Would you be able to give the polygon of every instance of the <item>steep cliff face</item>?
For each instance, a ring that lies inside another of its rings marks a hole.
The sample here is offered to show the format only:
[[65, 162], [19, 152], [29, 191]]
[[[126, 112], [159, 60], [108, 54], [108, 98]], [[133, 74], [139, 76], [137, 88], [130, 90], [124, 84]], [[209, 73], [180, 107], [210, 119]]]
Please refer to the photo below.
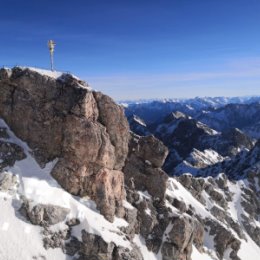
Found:
[[48, 162], [58, 158], [58, 162], [52, 171], [52, 174], [64, 189], [75, 195], [87, 195], [95, 200], [100, 210], [109, 220], [113, 220], [115, 214], [123, 217], [122, 201], [125, 197], [124, 184], [124, 177], [121, 170], [124, 164], [128, 151], [129, 129], [122, 108], [114, 103], [112, 99], [98, 92], [91, 91], [84, 82], [68, 74], [48, 74], [34, 69], [18, 68], [0, 70], [0, 115], [8, 124], [19, 138], [27, 142], [32, 149], [34, 155], [38, 162], [43, 166]]

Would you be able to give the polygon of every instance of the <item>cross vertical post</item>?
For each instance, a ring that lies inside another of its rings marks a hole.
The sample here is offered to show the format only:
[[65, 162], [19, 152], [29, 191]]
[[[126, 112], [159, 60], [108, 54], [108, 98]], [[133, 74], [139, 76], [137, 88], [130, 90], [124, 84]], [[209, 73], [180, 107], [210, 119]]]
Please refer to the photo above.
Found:
[[54, 71], [54, 49], [56, 44], [53, 40], [49, 40], [48, 43], [48, 45], [50, 53], [50, 54], [51, 70]]

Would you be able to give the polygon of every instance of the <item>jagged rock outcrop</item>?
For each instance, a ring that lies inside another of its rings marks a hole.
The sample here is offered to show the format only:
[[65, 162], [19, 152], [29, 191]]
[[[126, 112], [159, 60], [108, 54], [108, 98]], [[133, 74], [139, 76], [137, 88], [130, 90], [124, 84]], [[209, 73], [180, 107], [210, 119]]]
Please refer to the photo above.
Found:
[[[168, 153], [168, 149], [163, 145], [163, 143], [153, 136], [141, 137], [133, 134], [129, 144], [129, 152], [124, 169], [126, 183], [128, 187], [135, 189], [144, 191], [146, 190], [155, 198], [163, 199], [165, 194], [166, 184], [168, 177], [164, 171], [160, 168], [163, 164], [166, 158]], [[160, 182], [160, 186], [156, 185]]]
[[227, 229], [217, 222], [207, 219], [209, 220], [205, 220], [205, 225], [210, 227], [210, 235], [214, 235], [214, 239], [216, 251], [219, 258], [223, 260], [224, 252], [228, 249], [230, 249], [229, 257], [233, 260], [240, 260], [240, 259], [237, 255], [238, 250], [240, 249], [240, 245], [241, 243], [232, 233], [232, 232]]
[[83, 229], [82, 234], [82, 246], [80, 249], [79, 253], [80, 257], [76, 259], [79, 260], [86, 260], [91, 259], [100, 260], [104, 259], [109, 260], [143, 260], [142, 253], [141, 255], [140, 249], [133, 245], [132, 244], [130, 248], [125, 248], [118, 246], [111, 242], [108, 243], [101, 238], [103, 237], [96, 235], [87, 233]]
[[160, 252], [163, 260], [183, 259], [187, 260], [191, 259], [192, 246], [194, 242], [199, 249], [203, 244], [203, 240], [204, 230], [202, 225], [195, 219], [185, 214], [188, 209], [185, 203], [176, 199], [171, 200], [172, 205], [179, 213], [174, 215], [166, 200], [172, 199], [166, 196], [166, 192], [168, 185], [168, 179], [166, 173], [161, 169], [169, 150], [157, 139], [153, 136], [149, 136], [141, 137], [133, 134], [129, 146], [129, 154], [124, 168], [127, 190], [127, 198], [137, 211], [137, 224], [132, 228], [132, 232], [140, 233], [145, 239], [146, 245], [148, 249], [156, 254]]
[[25, 210], [25, 212], [28, 218], [32, 224], [36, 225], [47, 226], [54, 225], [65, 220], [70, 211], [69, 209], [63, 207], [52, 205], [47, 204], [47, 205], [43, 204], [31, 205], [31, 203], [27, 201], [25, 201], [23, 206], [22, 206], [21, 210]]
[[[123, 215], [122, 201], [125, 197], [124, 186], [124, 177], [121, 171], [128, 152], [129, 128], [122, 108], [114, 103], [112, 99], [100, 93], [91, 91], [85, 83], [68, 74], [63, 74], [57, 78], [42, 74], [34, 70], [16, 67], [18, 68], [0, 70], [0, 115], [8, 124], [19, 138], [27, 142], [32, 149], [35, 157], [42, 166], [58, 157], [58, 161], [52, 172], [53, 177], [68, 191], [76, 195], [88, 195], [96, 201], [99, 209], [109, 220], [113, 220], [115, 214]], [[1, 149], [6, 149], [4, 143]]]
[[168, 233], [166, 242], [164, 242], [162, 246], [162, 250], [163, 260], [189, 260], [191, 255], [192, 247], [194, 224], [194, 220], [193, 222], [192, 218], [183, 217], [172, 218], [172, 228], [170, 232]]

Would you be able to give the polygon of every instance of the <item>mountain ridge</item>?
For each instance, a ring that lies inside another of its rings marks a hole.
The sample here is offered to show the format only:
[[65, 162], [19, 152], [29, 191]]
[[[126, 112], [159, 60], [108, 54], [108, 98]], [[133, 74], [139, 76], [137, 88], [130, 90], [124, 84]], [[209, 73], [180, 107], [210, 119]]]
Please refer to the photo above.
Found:
[[[201, 170], [208, 167], [215, 167], [219, 161], [227, 161], [226, 170], [230, 167], [236, 171], [244, 168], [248, 169], [239, 180], [231, 180], [218, 167], [214, 174], [198, 177], [183, 172], [178, 176], [168, 176], [162, 167], [169, 152], [164, 143], [153, 135], [139, 136], [130, 131], [123, 109], [110, 98], [89, 88], [87, 84], [71, 75], [61, 75], [29, 68], [0, 69], [0, 206], [4, 214], [0, 214], [0, 260], [11, 260], [19, 259], [56, 260], [193, 260], [201, 259], [212, 260], [247, 260], [249, 253], [252, 260], [257, 260], [260, 253], [259, 220], [260, 207], [259, 203], [260, 181], [258, 142], [235, 151], [241, 163], [241, 167], [236, 168], [231, 165], [239, 165], [235, 159], [219, 157], [211, 150], [199, 151], [194, 149], [193, 142], [188, 142], [189, 149], [180, 146], [191, 140], [189, 133], [190, 129], [194, 129], [194, 143], [199, 142], [195, 139], [202, 134], [211, 138], [221, 134], [198, 121], [179, 113], [172, 114], [164, 123], [169, 124], [173, 120], [180, 120], [187, 123], [170, 131], [177, 130], [180, 143], [176, 144], [183, 157], [188, 156], [187, 162]], [[235, 130], [234, 143], [236, 145], [242, 134]], [[210, 153], [212, 159], [206, 161]]]

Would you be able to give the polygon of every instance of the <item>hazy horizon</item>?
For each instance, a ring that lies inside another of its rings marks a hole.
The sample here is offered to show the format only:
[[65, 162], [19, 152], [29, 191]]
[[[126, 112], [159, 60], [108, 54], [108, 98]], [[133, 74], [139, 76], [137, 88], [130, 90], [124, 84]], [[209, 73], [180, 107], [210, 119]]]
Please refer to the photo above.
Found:
[[185, 97], [175, 97], [157, 98], [149, 98], [133, 99], [129, 99], [115, 100], [120, 103], [127, 102], [143, 102], [148, 101], [146, 102], [155, 101], [178, 101], [178, 100], [182, 101], [196, 99], [215, 99], [219, 98], [236, 99], [236, 98], [247, 99], [260, 98], [260, 95], [244, 95], [240, 96], [197, 96], [189, 98]]

